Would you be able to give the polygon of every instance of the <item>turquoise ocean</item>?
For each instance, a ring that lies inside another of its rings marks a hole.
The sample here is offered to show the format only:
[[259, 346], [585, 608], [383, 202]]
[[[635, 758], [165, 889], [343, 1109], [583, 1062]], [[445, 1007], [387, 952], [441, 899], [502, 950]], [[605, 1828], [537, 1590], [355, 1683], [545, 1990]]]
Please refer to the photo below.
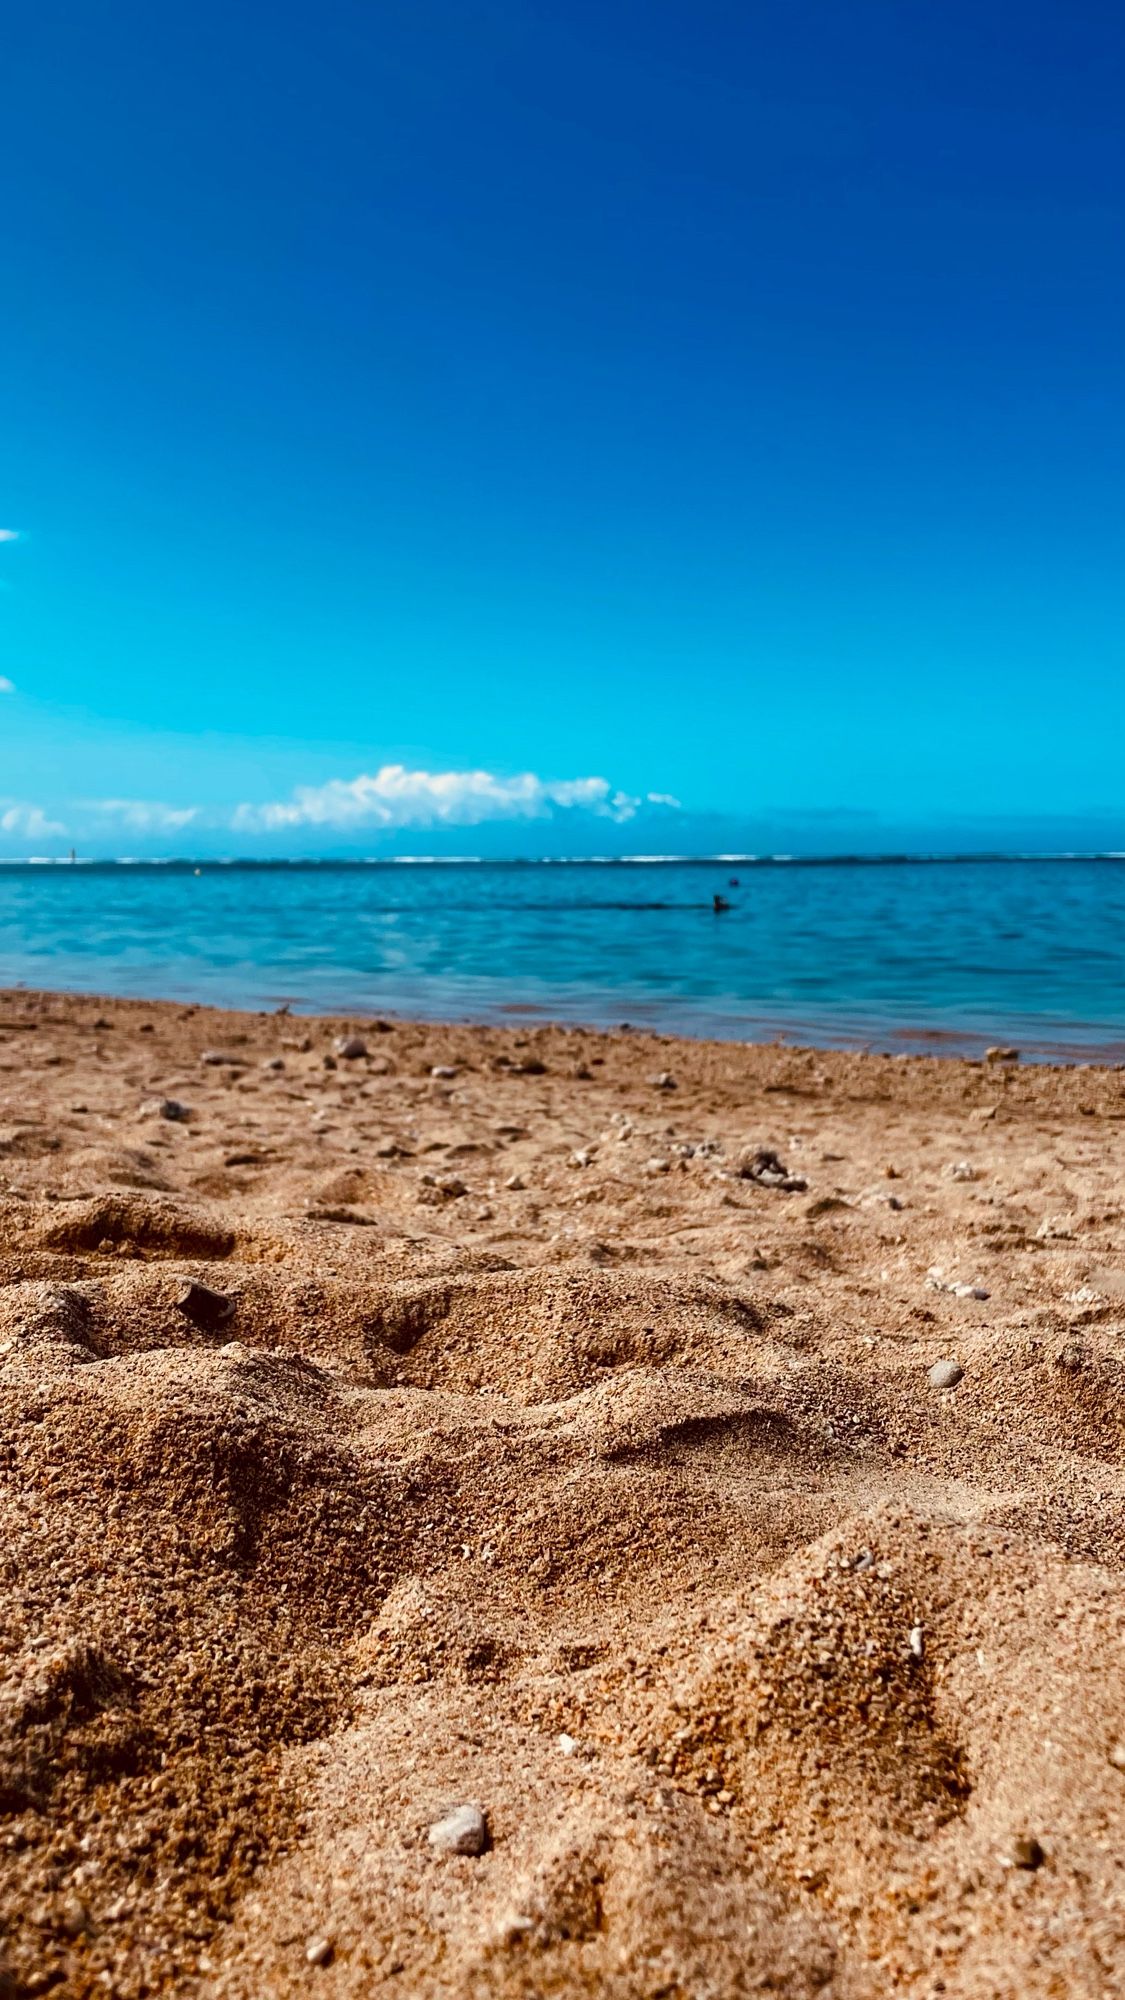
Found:
[[1040, 1059], [1125, 1061], [1125, 856], [841, 858], [732, 857], [591, 862], [99, 863], [0, 866], [0, 984], [265, 1008], [490, 1020], [524, 1018], [650, 1027], [685, 1034], [968, 1053], [1005, 1041]]

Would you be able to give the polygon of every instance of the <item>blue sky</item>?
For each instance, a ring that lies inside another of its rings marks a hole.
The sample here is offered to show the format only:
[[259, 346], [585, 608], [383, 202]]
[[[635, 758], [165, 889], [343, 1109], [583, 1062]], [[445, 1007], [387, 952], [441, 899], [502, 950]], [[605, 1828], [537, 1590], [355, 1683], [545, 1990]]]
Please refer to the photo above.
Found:
[[682, 848], [718, 815], [725, 831], [813, 814], [920, 828], [1057, 813], [1125, 837], [1122, 509], [1125, 319], [1125, 18], [1116, 6], [877, 1], [675, 6], [652, 0], [263, 4], [43, 3], [8, 19], [0, 95], [8, 170], [0, 431], [0, 840], [0, 852], [374, 851], [483, 843]]

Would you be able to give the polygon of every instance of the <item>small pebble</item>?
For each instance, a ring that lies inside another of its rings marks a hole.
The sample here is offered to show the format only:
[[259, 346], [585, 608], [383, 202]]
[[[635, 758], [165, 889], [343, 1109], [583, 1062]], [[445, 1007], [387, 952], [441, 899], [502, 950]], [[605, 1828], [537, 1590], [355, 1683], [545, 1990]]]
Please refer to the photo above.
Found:
[[978, 1172], [969, 1160], [960, 1160], [949, 1164], [944, 1170], [946, 1178], [958, 1182], [972, 1182], [978, 1179]]
[[79, 1936], [89, 1925], [89, 1914], [80, 1899], [74, 1896], [69, 1896], [63, 1902], [60, 1914], [62, 1927], [67, 1935], [73, 1937]]
[[570, 1735], [564, 1732], [559, 1735], [557, 1741], [558, 1747], [562, 1755], [569, 1757], [574, 1755], [578, 1747], [577, 1741]]
[[1064, 1345], [1057, 1358], [1057, 1365], [1066, 1372], [1075, 1373], [1081, 1372], [1090, 1362], [1090, 1354], [1081, 1342], [1075, 1339], [1070, 1339]]
[[997, 1046], [986, 1049], [985, 1060], [990, 1065], [1019, 1063], [1020, 1058], [1020, 1052], [1018, 1048]]
[[1037, 1838], [1022, 1833], [1012, 1841], [1008, 1857], [1008, 1865], [1027, 1870], [1039, 1869], [1046, 1857], [1043, 1849]]
[[204, 1066], [243, 1066], [243, 1058], [233, 1054], [215, 1050], [205, 1050], [200, 1057], [200, 1063]]
[[489, 1829], [485, 1814], [477, 1804], [467, 1803], [454, 1808], [440, 1820], [430, 1826], [427, 1837], [429, 1844], [441, 1853], [452, 1855], [480, 1856], [489, 1846]]
[[526, 1184], [522, 1176], [517, 1173], [514, 1173], [506, 1179], [505, 1186], [508, 1190], [515, 1191], [520, 1191], [526, 1188]]
[[1108, 1760], [1118, 1771], [1125, 1771], [1125, 1742], [1117, 1741], [1110, 1748], [1108, 1754]]
[[196, 1326], [207, 1330], [219, 1326], [231, 1318], [236, 1310], [236, 1300], [196, 1281], [184, 1280], [175, 1301], [177, 1309]]
[[960, 1363], [952, 1359], [943, 1359], [934, 1363], [927, 1371], [928, 1379], [933, 1388], [940, 1390], [955, 1387], [963, 1378], [964, 1370]]
[[333, 1940], [324, 1936], [316, 1936], [309, 1941], [305, 1949], [305, 1959], [310, 1966], [322, 1966], [329, 1963], [333, 1955]]
[[431, 1067], [430, 1074], [432, 1078], [440, 1080], [454, 1080], [459, 1072], [455, 1067], [448, 1065], [436, 1065]]
[[178, 1100], [167, 1098], [152, 1098], [143, 1102], [140, 1108], [140, 1115], [146, 1117], [159, 1117], [171, 1122], [184, 1122], [190, 1115], [188, 1107]]
[[367, 1044], [361, 1037], [352, 1035], [338, 1037], [334, 1044], [335, 1053], [340, 1057], [349, 1061], [364, 1058], [368, 1053]]
[[662, 1072], [650, 1079], [653, 1088], [664, 1091], [675, 1091], [678, 1087], [676, 1079], [670, 1072]]
[[670, 1163], [664, 1158], [652, 1158], [646, 1162], [644, 1170], [647, 1175], [660, 1175], [670, 1172]]
[[915, 1625], [910, 1631], [908, 1638], [908, 1644], [910, 1652], [915, 1659], [921, 1660], [924, 1655], [924, 1628], [920, 1625]]

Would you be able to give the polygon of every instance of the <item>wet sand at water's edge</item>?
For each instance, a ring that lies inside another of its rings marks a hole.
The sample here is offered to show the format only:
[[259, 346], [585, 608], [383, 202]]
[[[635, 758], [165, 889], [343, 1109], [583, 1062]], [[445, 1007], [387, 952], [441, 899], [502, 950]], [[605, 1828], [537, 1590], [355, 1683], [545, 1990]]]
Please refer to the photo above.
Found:
[[[750, 1995], [1106, 1996], [1125, 1988], [1125, 1073], [672, 1041], [642, 1034], [324, 1021], [8, 992], [0, 997], [0, 1994], [75, 1996], [599, 1995], [668, 2000]], [[429, 1832], [465, 1804], [484, 1815], [483, 1853], [448, 1853]]]

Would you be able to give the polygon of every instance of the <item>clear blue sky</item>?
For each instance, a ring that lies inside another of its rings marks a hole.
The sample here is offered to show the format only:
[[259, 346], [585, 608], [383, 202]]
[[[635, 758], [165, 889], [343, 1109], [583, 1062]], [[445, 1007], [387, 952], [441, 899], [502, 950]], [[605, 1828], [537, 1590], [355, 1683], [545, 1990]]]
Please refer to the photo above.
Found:
[[[687, 814], [843, 808], [903, 817], [1095, 811], [1124, 825], [1125, 19], [1119, 5], [880, 0], [672, 5], [665, 0], [320, 0], [40, 3], [6, 19], [0, 101], [6, 171], [0, 502], [0, 693], [0, 853], [80, 847], [375, 847], [379, 825], [514, 816], [530, 844], [545, 815], [592, 816], [637, 841], [652, 793], [675, 796]], [[549, 787], [590, 776], [608, 788], [569, 805]]]

